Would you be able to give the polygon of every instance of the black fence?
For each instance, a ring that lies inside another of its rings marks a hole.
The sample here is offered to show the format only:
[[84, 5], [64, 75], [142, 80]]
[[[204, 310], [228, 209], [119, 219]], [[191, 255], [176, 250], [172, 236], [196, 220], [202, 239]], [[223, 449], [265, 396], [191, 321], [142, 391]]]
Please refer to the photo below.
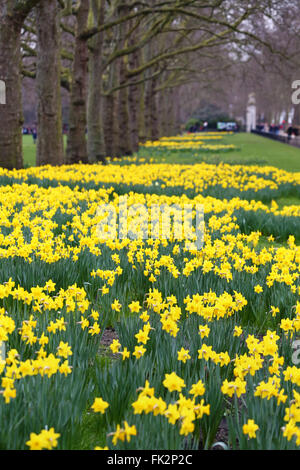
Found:
[[277, 134], [273, 132], [268, 132], [256, 130], [252, 130], [251, 132], [255, 134], [259, 135], [263, 137], [269, 138], [273, 140], [295, 146], [300, 148], [300, 136], [291, 136], [279, 134]]

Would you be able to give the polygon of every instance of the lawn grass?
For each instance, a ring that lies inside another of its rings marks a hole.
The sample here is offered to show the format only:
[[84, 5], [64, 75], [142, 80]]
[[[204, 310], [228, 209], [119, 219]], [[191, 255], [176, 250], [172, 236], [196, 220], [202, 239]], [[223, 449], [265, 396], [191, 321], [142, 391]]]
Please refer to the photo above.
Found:
[[31, 135], [23, 135], [23, 154], [24, 164], [25, 168], [33, 166], [35, 166], [36, 162], [36, 144], [35, 144]]
[[231, 164], [260, 165], [272, 166], [289, 171], [300, 171], [300, 149], [292, 146], [253, 134], [245, 133], [238, 133], [230, 136], [225, 136], [221, 144], [234, 144], [238, 149], [224, 152], [202, 152], [198, 150], [190, 151], [153, 151], [149, 149], [141, 149], [139, 155], [148, 161], [152, 158], [158, 162], [174, 163], [191, 164], [204, 162], [209, 163], [218, 164], [222, 162]]
[[[217, 164], [222, 162], [233, 164], [253, 164], [273, 166], [279, 168], [289, 171], [300, 171], [300, 148], [298, 148], [253, 134], [245, 133], [238, 133], [230, 136], [224, 136], [223, 144], [234, 144], [239, 149], [220, 153], [210, 153], [195, 151], [179, 152], [169, 151], [164, 153], [160, 152], [155, 154], [155, 161], [159, 162], [164, 161], [167, 163], [177, 163], [190, 164], [204, 162]], [[24, 163], [25, 167], [31, 166], [35, 166], [36, 151], [36, 147], [31, 136], [23, 135], [23, 147]], [[150, 152], [145, 149], [141, 149], [139, 155], [146, 158], [148, 162], [152, 156]], [[66, 135], [64, 139], [66, 145]]]
[[276, 200], [277, 205], [278, 203], [279, 209], [281, 209], [285, 206], [290, 205], [300, 205], [300, 200], [296, 197], [289, 197], [287, 198], [280, 198]]
[[296, 147], [253, 134], [245, 133], [240, 133], [233, 136], [224, 138], [224, 143], [234, 143], [239, 149], [239, 151], [232, 151], [225, 155], [225, 160], [228, 156], [234, 161], [235, 159], [240, 160], [246, 159], [250, 161], [264, 160], [266, 165], [269, 165], [289, 171], [300, 171], [300, 148]]

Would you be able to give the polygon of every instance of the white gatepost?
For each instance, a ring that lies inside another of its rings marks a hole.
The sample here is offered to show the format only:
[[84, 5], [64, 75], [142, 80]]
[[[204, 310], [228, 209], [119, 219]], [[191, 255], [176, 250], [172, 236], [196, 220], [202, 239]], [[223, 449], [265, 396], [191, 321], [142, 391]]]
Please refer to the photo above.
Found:
[[248, 99], [247, 109], [246, 116], [246, 128], [247, 132], [251, 132], [251, 130], [255, 130], [256, 128], [256, 102], [255, 93], [250, 93]]

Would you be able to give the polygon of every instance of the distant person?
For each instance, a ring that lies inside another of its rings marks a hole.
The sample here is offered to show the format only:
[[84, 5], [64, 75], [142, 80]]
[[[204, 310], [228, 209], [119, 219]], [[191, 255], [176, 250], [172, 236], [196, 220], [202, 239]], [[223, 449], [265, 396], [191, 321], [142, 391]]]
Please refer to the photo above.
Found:
[[34, 143], [35, 144], [36, 144], [37, 136], [37, 129], [35, 128], [34, 127], [31, 131]]
[[288, 141], [290, 141], [292, 137], [293, 131], [293, 130], [292, 126], [290, 126], [287, 131], [288, 137]]

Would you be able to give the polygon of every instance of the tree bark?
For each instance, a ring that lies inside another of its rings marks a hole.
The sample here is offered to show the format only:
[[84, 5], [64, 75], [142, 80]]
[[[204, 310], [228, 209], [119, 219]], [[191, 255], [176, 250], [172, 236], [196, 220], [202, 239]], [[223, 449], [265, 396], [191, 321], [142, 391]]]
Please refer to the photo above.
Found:
[[[128, 82], [127, 69], [127, 61], [124, 56], [117, 60], [117, 66], [120, 88], [117, 95], [118, 125], [118, 135], [119, 133], [117, 154], [120, 156], [127, 156], [132, 154], [132, 151], [130, 135], [129, 114], [128, 87], [121, 87]], [[126, 35], [128, 31], [128, 24], [121, 24], [119, 28], [120, 33], [119, 42], [119, 48], [124, 48]], [[120, 16], [128, 14], [128, 7], [124, 4], [117, 9]]]
[[[103, 62], [102, 53], [103, 55], [103, 32], [99, 32], [90, 40], [89, 47], [89, 74], [88, 97], [87, 119], [88, 125], [87, 147], [88, 153], [88, 162], [93, 163], [100, 161], [106, 164], [105, 154], [103, 130], [101, 113], [102, 101], [101, 97], [102, 93], [102, 84]], [[104, 21], [104, 3], [102, 0], [99, 5], [94, 4], [94, 18], [98, 24], [102, 24]], [[96, 11], [98, 6], [99, 10]]]
[[168, 98], [167, 99], [167, 106], [166, 127], [166, 136], [170, 137], [170, 136], [174, 135], [175, 120], [174, 115], [174, 89], [172, 88], [170, 89], [165, 91]]
[[[138, 113], [140, 101], [140, 92], [141, 90], [139, 86], [134, 84], [129, 86], [128, 95], [129, 116], [130, 128], [131, 148], [133, 152], [137, 152], [139, 148], [139, 134]], [[138, 56], [135, 52], [129, 61], [130, 67], [138, 65]]]
[[141, 84], [140, 91], [139, 109], [138, 114], [138, 124], [139, 142], [141, 143], [145, 143], [147, 139], [146, 124], [146, 83], [144, 82]]
[[140, 91], [138, 86], [133, 85], [129, 87], [128, 96], [129, 111], [130, 127], [131, 148], [133, 152], [137, 152], [139, 148], [139, 144], [138, 123], [138, 115], [139, 95], [139, 91]]
[[116, 94], [109, 94], [104, 97], [103, 104], [103, 123], [104, 129], [105, 149], [105, 153], [107, 157], [116, 157], [117, 147], [116, 143], [118, 138], [118, 134], [116, 130]]
[[0, 79], [5, 82], [6, 90], [6, 104], [0, 104], [0, 166], [9, 169], [19, 169], [23, 167], [22, 143], [22, 126], [23, 122], [22, 109], [21, 84], [20, 63], [20, 36], [22, 23], [18, 21], [13, 17], [7, 14], [7, 8], [2, 0], [0, 3]]
[[81, 0], [79, 8], [76, 17], [76, 33], [74, 49], [74, 55], [71, 90], [70, 96], [69, 129], [67, 145], [67, 163], [71, 164], [80, 162], [84, 163], [88, 163], [88, 158], [86, 134], [87, 120], [87, 90], [88, 68], [88, 50], [87, 41], [81, 38], [81, 33], [85, 30], [87, 23], [89, 11], [89, 0]]
[[157, 140], [159, 136], [158, 121], [158, 114], [156, 96], [155, 88], [156, 88], [156, 79], [149, 79], [146, 85], [145, 108], [145, 115], [146, 129], [147, 139], [153, 140]]
[[150, 84], [149, 90], [150, 92], [150, 97], [149, 101], [150, 105], [150, 137], [152, 141], [154, 141], [158, 140], [159, 136], [158, 115], [157, 101], [156, 88], [156, 79], [151, 79]]
[[[128, 87], [124, 87], [119, 89], [118, 94], [118, 117], [119, 139], [119, 143], [118, 154], [121, 156], [127, 156], [132, 154], [132, 150], [130, 137], [129, 114]], [[119, 67], [119, 80], [120, 86], [127, 82], [126, 66], [123, 58], [121, 57]]]
[[36, 76], [38, 100], [38, 123], [37, 154], [37, 165], [46, 165], [44, 164], [58, 165], [63, 164], [64, 160], [62, 125], [61, 94], [60, 85], [60, 46], [59, 23], [59, 14], [57, 2], [50, 0], [43, 0], [37, 7], [37, 71]]
[[165, 126], [166, 116], [166, 112], [165, 108], [166, 108], [165, 92], [163, 91], [159, 91], [158, 94], [158, 106], [159, 126], [159, 138], [164, 137], [166, 134]]
[[[117, 126], [117, 93], [108, 93], [104, 95], [102, 111], [103, 127], [105, 147], [105, 155], [108, 157], [117, 157], [118, 139], [119, 138]], [[113, 88], [116, 84], [117, 76], [117, 65], [116, 61], [109, 65], [106, 75], [106, 79], [103, 83], [104, 87], [106, 91]]]

